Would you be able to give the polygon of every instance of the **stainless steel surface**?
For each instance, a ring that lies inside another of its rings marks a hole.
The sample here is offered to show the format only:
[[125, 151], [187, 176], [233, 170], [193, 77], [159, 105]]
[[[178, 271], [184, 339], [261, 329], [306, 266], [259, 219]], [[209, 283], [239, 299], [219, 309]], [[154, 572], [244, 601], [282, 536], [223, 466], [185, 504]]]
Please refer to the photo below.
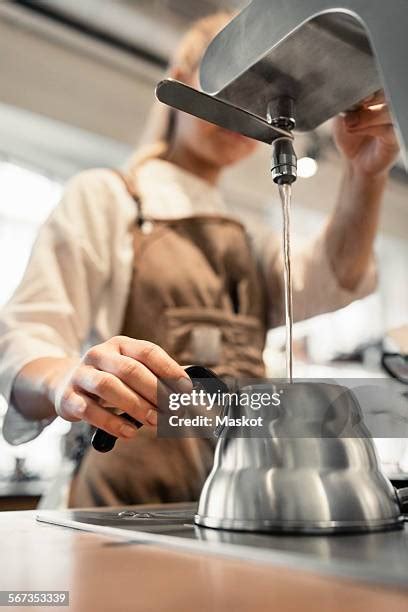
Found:
[[231, 104], [198, 91], [178, 81], [171, 79], [162, 80], [157, 86], [156, 93], [158, 100], [172, 107], [195, 116], [226, 129], [239, 133], [250, 138], [270, 144], [277, 138], [284, 136], [293, 140], [293, 137], [289, 131], [271, 125], [265, 120], [258, 117]]
[[[371, 531], [400, 527], [403, 519], [399, 502], [393, 487], [380, 470], [373, 443], [363, 422], [361, 410], [353, 394], [344, 387], [335, 384], [295, 382], [281, 386], [281, 403], [279, 407], [260, 408], [257, 415], [263, 418], [269, 438], [231, 436], [226, 429], [216, 446], [214, 465], [201, 493], [196, 521], [201, 526], [231, 530], [299, 532], [308, 533], [320, 532]], [[258, 385], [251, 388], [254, 393], [272, 392], [270, 385]], [[252, 410], [248, 409], [244, 416], [250, 417]]]
[[405, 66], [408, 55], [408, 13], [406, 0], [394, 0], [390, 3], [382, 0], [343, 0], [339, 3], [334, 0], [253, 0], [211, 43], [201, 63], [201, 84], [204, 91], [265, 118], [269, 101], [278, 96], [289, 94], [296, 102], [298, 130], [310, 130], [342, 111], [347, 110], [383, 86], [391, 104], [405, 155], [408, 141], [408, 71]]
[[86, 511], [42, 512], [38, 517], [40, 521], [66, 526], [122, 539], [124, 545], [139, 544], [157, 545], [175, 548], [192, 553], [205, 554], [236, 558], [246, 561], [259, 562], [305, 571], [326, 574], [377, 583], [397, 585], [408, 589], [408, 527], [401, 531], [334, 536], [320, 535], [316, 536], [282, 535], [221, 531], [194, 526], [193, 520], [196, 504], [188, 505], [134, 508], [135, 516], [124, 517], [120, 509]]

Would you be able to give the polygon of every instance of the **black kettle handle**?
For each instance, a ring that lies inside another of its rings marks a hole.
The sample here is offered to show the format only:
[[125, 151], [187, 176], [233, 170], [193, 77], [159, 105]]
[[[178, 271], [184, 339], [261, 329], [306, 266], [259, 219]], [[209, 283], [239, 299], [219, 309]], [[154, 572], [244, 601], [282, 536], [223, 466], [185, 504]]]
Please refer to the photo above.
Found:
[[[91, 443], [94, 449], [102, 453], [107, 453], [113, 449], [117, 440], [117, 437], [103, 430], [104, 429], [97, 428], [94, 432], [91, 439]], [[121, 418], [125, 419], [137, 427], [137, 429], [141, 428], [143, 424], [130, 415], [126, 413], [120, 414]]]
[[[193, 382], [198, 379], [211, 393], [218, 389], [222, 392], [227, 392], [228, 389], [225, 383], [210, 369], [202, 366], [195, 365], [191, 365], [184, 368], [186, 372]], [[117, 437], [99, 428], [97, 428], [92, 436], [91, 443], [93, 448], [97, 451], [103, 453], [110, 452], [114, 447], [117, 440]], [[122, 413], [120, 416], [135, 425], [138, 429], [142, 427], [143, 424], [127, 413]]]

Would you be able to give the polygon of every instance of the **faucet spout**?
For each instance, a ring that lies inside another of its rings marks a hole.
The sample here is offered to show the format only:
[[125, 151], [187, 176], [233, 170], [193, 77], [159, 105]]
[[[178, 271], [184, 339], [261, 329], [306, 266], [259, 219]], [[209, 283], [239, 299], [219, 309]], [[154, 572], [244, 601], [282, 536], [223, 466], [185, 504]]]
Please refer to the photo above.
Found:
[[297, 180], [297, 158], [293, 147], [292, 140], [286, 137], [281, 137], [272, 142], [272, 165], [271, 169], [273, 181], [278, 185], [291, 184]]
[[[297, 157], [293, 145], [293, 138], [283, 136], [274, 140], [272, 144], [272, 164], [271, 171], [274, 182], [279, 185], [292, 184], [297, 178]], [[290, 132], [296, 127], [294, 99], [287, 97], [280, 97], [273, 101], [268, 105], [267, 120], [273, 127], [283, 129]]]

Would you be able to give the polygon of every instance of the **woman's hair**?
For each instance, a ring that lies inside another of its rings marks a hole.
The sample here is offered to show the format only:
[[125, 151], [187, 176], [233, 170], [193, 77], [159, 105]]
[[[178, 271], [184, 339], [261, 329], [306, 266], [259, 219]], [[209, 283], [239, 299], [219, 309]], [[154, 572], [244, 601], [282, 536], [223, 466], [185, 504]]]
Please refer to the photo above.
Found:
[[[233, 16], [232, 12], [224, 11], [210, 15], [195, 22], [181, 40], [170, 62], [170, 69], [177, 68], [188, 79], [198, 68], [205, 51], [212, 40], [229, 22]], [[177, 118], [177, 111], [156, 101], [151, 112], [146, 129], [142, 137], [140, 146], [130, 160], [128, 170], [132, 175], [142, 164], [150, 159], [159, 158], [164, 159], [169, 153], [175, 133]]]

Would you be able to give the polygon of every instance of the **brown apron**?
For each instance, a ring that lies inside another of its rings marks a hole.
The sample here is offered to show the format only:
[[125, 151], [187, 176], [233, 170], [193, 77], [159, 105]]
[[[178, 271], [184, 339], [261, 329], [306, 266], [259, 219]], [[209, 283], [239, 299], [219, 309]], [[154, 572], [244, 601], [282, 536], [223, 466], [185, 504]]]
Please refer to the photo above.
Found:
[[[265, 283], [243, 226], [237, 221], [221, 216], [201, 216], [170, 220], [144, 219], [139, 199], [131, 192], [139, 209], [138, 222], [134, 229], [134, 259], [133, 274], [123, 326], [122, 335], [153, 342], [161, 346], [181, 365], [195, 364], [208, 365], [220, 376], [243, 377], [261, 377], [265, 374], [262, 356], [266, 332], [266, 306]], [[214, 441], [194, 438], [160, 439], [149, 428], [142, 428], [134, 440], [117, 442], [113, 451], [104, 455], [90, 449], [82, 462], [70, 499], [70, 505], [78, 507], [185, 501], [196, 501], [212, 464]]]

